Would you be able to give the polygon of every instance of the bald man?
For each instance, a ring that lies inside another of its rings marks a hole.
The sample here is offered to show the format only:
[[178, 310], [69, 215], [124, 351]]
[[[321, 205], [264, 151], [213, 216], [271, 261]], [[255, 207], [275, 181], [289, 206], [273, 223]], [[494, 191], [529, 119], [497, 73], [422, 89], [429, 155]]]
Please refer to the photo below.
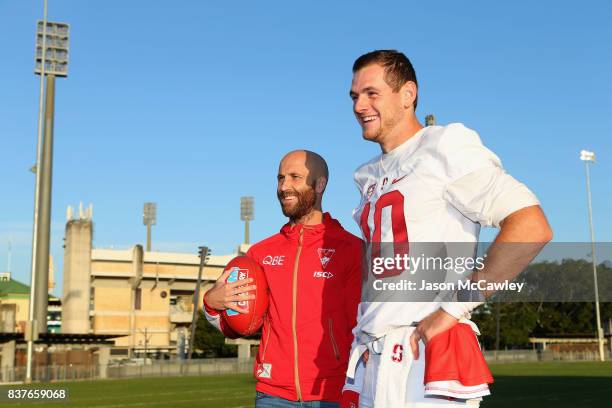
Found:
[[[277, 178], [277, 196], [283, 213], [289, 220], [278, 233], [252, 246], [247, 254], [261, 265], [266, 275], [270, 292], [270, 305], [263, 325], [259, 350], [255, 363], [254, 372], [257, 382], [256, 408], [309, 407], [337, 407], [344, 383], [357, 308], [360, 298], [362, 244], [360, 239], [344, 230], [338, 221], [322, 211], [322, 198], [329, 179], [327, 163], [319, 154], [305, 150], [297, 150], [286, 154], [280, 162]], [[238, 311], [233, 302], [245, 299], [239, 295], [249, 290], [225, 283], [221, 277], [204, 298], [207, 319], [228, 337], [238, 336], [220, 323], [219, 312], [228, 308]]]

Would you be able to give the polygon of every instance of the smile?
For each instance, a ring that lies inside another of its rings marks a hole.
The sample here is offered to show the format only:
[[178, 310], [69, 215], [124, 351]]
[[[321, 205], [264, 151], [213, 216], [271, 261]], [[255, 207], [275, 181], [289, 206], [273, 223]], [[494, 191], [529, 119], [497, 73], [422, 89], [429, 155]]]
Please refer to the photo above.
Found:
[[293, 196], [288, 196], [283, 198], [280, 200], [284, 203], [288, 203], [297, 201], [297, 197]]
[[376, 120], [379, 117], [376, 115], [372, 115], [368, 116], [362, 116], [360, 119], [362, 123], [368, 123]]

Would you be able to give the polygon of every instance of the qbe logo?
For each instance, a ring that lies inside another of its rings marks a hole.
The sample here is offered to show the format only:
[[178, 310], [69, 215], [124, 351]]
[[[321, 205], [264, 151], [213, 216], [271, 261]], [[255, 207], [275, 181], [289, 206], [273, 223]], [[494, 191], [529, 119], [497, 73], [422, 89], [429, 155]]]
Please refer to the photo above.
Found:
[[333, 277], [334, 276], [331, 272], [323, 271], [316, 271], [313, 273], [313, 277], [318, 278], [323, 278], [328, 279]]
[[262, 262], [265, 265], [277, 266], [281, 266], [284, 264], [284, 260], [285, 256], [283, 255], [273, 256], [269, 255], [265, 257], [264, 258]]

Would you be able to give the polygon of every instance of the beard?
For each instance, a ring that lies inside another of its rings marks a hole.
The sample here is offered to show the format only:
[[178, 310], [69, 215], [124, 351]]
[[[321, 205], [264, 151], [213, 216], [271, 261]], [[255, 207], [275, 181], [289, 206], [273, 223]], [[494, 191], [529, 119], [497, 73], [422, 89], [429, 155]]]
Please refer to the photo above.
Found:
[[297, 198], [297, 202], [293, 204], [285, 205], [281, 201], [280, 203], [283, 214], [293, 222], [297, 221], [311, 212], [315, 206], [317, 197], [313, 186], [309, 186], [303, 191], [299, 191], [295, 190], [277, 193], [279, 201], [286, 197], [293, 196]]
[[362, 138], [365, 140], [375, 142], [380, 142], [384, 139], [386, 135], [392, 132], [398, 124], [402, 121], [404, 113], [399, 107], [395, 111], [389, 112], [380, 113], [379, 116], [381, 121], [381, 125], [376, 130], [367, 132], [364, 127], [362, 131]]

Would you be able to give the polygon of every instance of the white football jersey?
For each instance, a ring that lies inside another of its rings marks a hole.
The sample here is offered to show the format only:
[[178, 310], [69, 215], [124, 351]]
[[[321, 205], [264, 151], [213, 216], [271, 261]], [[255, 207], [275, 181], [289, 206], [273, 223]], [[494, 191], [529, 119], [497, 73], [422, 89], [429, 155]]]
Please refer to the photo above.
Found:
[[[361, 195], [360, 205], [353, 211], [353, 217], [360, 227], [365, 241], [389, 243], [394, 242], [424, 243], [477, 242], [480, 226], [498, 226], [505, 217], [522, 208], [540, 203], [527, 187], [504, 172], [501, 162], [497, 156], [483, 145], [477, 133], [456, 122], [446, 126], [431, 126], [422, 129], [404, 143], [388, 153], [379, 155], [358, 168], [355, 173], [355, 180]], [[416, 323], [445, 304], [438, 302], [361, 302], [357, 329], [376, 337], [384, 335], [390, 328]]]

